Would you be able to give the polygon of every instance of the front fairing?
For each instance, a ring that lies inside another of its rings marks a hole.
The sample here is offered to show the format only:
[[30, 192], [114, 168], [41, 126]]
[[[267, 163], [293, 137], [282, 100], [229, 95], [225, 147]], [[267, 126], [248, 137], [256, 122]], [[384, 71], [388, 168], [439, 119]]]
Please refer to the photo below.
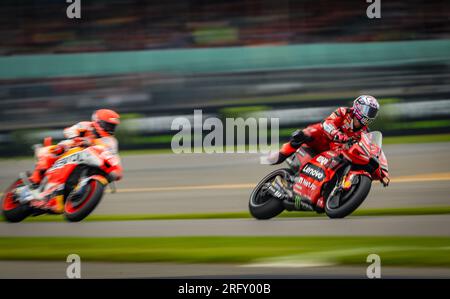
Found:
[[348, 150], [344, 150], [343, 154], [351, 163], [355, 165], [359, 165], [364, 168], [357, 167], [350, 172], [355, 172], [355, 169], [359, 169], [358, 172], [365, 172], [364, 169], [367, 170], [366, 174], [371, 176], [373, 180], [374, 179], [381, 179], [381, 170], [388, 171], [388, 166], [387, 159], [382, 149], [382, 136], [381, 132], [376, 131], [368, 133], [362, 134], [361, 139], [355, 144], [351, 146]]
[[122, 170], [122, 165], [120, 157], [118, 153], [118, 149], [117, 140], [113, 137], [105, 137], [97, 140], [95, 146], [91, 147], [91, 150], [104, 162], [99, 168], [106, 173], [109, 174], [114, 171], [118, 173], [122, 173], [123, 169]]
[[56, 160], [53, 164], [51, 168], [47, 170], [46, 175], [50, 181], [62, 183], [66, 181], [68, 177], [78, 164], [98, 168], [109, 174], [112, 170], [121, 169], [121, 161], [117, 151], [117, 142], [115, 138], [105, 137], [95, 141], [95, 145], [85, 148], [76, 147], [71, 149]]
[[374, 131], [367, 134], [364, 134], [368, 141], [367, 143], [370, 149], [371, 156], [376, 158], [380, 164], [380, 168], [386, 170], [384, 171], [388, 171], [388, 166], [387, 159], [383, 150], [382, 149], [382, 133], [378, 131]]

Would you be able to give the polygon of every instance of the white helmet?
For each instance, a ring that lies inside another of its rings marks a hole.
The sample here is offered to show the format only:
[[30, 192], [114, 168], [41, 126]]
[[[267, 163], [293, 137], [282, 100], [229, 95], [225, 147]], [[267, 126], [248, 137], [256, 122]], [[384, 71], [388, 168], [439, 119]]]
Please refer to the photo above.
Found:
[[378, 113], [379, 109], [379, 104], [375, 97], [368, 95], [361, 95], [354, 100], [353, 107], [353, 111], [355, 116], [363, 125], [367, 125], [374, 121]]

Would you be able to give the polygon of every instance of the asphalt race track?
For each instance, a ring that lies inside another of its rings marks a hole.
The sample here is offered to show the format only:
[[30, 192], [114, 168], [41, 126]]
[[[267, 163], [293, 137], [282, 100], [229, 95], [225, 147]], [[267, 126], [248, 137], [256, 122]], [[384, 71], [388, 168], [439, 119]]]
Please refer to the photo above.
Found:
[[450, 236], [450, 215], [436, 215], [432, 216], [394, 216], [372, 217], [349, 217], [345, 219], [330, 220], [326, 218], [301, 218], [297, 219], [291, 218], [283, 218], [266, 221], [259, 221], [252, 219], [213, 219], [191, 220], [161, 220], [139, 221], [115, 221], [105, 222], [55, 223], [51, 222], [39, 223], [23, 223], [19, 224], [1, 223], [0, 228], [0, 236], [20, 237], [27, 236], [59, 236], [108, 237], [143, 237], [166, 236], [294, 236], [312, 236], [317, 235], [332, 236], [361, 236], [365, 235], [374, 236], [396, 236], [400, 235], [409, 236]]
[[[160, 154], [156, 155], [136, 155], [122, 157], [126, 176], [117, 184], [118, 194], [106, 194], [95, 213], [100, 214], [135, 214], [220, 212], [247, 211], [248, 198], [253, 186], [266, 174], [277, 167], [259, 164], [259, 154], [188, 154], [180, 155]], [[22, 223], [16, 224], [0, 223], [0, 236], [143, 236], [264, 235], [355, 235], [384, 236], [391, 235], [450, 236], [450, 215], [429, 216], [384, 216], [370, 217], [350, 216], [345, 219], [333, 220], [325, 218], [277, 218], [267, 221], [248, 219], [170, 220], [113, 222], [50, 223]], [[450, 206], [450, 143], [434, 143], [430, 144], [387, 145], [384, 149], [388, 158], [392, 182], [385, 190], [376, 181], [362, 208], [427, 206]], [[226, 277], [237, 274], [241, 277], [254, 277], [272, 272], [272, 276], [294, 278], [309, 277], [364, 277], [366, 270], [349, 267], [325, 268], [278, 269], [250, 268], [233, 265], [208, 265], [134, 264], [118, 267], [113, 263], [88, 263], [88, 277], [172, 277], [176, 276], [209, 277]], [[61, 277], [58, 262], [12, 262], [0, 261], [0, 268], [7, 269], [8, 277]], [[0, 160], [0, 187], [3, 191], [16, 177], [18, 173], [31, 168], [34, 162], [30, 160]], [[386, 269], [387, 277], [446, 277], [450, 277], [448, 269], [412, 270], [401, 268]], [[41, 263], [46, 263], [44, 271]]]
[[[225, 212], [247, 210], [248, 198], [253, 187], [268, 173], [278, 167], [259, 164], [259, 154], [188, 154], [180, 155], [163, 154], [159, 155], [138, 155], [122, 157], [126, 175], [123, 180], [117, 183], [118, 192], [114, 194], [106, 194], [95, 213], [100, 214], [135, 214]], [[450, 205], [450, 143], [434, 143], [432, 144], [387, 145], [385, 149], [393, 182], [388, 188], [384, 189], [378, 182], [374, 182], [371, 192], [362, 206], [363, 208], [424, 206], [429, 205]], [[0, 164], [0, 190], [4, 190], [17, 176], [19, 172], [32, 168], [33, 160], [2, 160]]]
[[[204, 279], [218, 278], [227, 279], [239, 277], [241, 279], [266, 279], [270, 278], [303, 279], [319, 278], [323, 279], [336, 278], [366, 278], [366, 266], [335, 266], [298, 268], [298, 267], [287, 268], [283, 267], [257, 267], [245, 265], [229, 264], [185, 264], [163, 263], [117, 263], [83, 262], [81, 269], [81, 278], [177, 278], [181, 279], [185, 278]], [[66, 278], [67, 263], [63, 261], [59, 262], [53, 261], [38, 262], [30, 261], [0, 261], [0, 279], [7, 278], [46, 278], [59, 279]], [[450, 269], [434, 268], [424, 268], [382, 267], [381, 278], [414, 278], [418, 277], [433, 278], [450, 278]]]

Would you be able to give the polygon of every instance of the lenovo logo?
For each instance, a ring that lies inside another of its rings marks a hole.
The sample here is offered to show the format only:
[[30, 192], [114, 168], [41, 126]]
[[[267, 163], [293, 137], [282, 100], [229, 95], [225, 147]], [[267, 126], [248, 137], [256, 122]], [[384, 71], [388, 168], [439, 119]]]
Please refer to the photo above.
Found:
[[323, 180], [325, 176], [324, 171], [320, 168], [314, 165], [308, 164], [302, 169], [302, 173], [306, 175], [319, 181], [321, 181]]

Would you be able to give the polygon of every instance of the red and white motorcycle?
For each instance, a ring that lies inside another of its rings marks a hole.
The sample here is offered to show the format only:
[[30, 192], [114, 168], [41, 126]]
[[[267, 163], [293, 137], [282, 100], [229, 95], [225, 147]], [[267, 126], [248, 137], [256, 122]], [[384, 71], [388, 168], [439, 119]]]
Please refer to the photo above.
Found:
[[[96, 207], [100, 201], [108, 184], [113, 183], [113, 177], [109, 174], [122, 172], [121, 162], [117, 150], [118, 146], [115, 138], [105, 137], [96, 140], [94, 145], [87, 147], [73, 147], [58, 158], [50, 168], [45, 172], [43, 180], [37, 188], [33, 187], [24, 173], [4, 192], [1, 205], [4, 218], [10, 222], [19, 222], [31, 215], [35, 216], [43, 214], [63, 214], [67, 220], [72, 222], [80, 221], [89, 215]], [[50, 140], [35, 149], [35, 155], [38, 159], [40, 155], [48, 155], [52, 146]], [[23, 200], [20, 195], [21, 188], [26, 188], [32, 195], [32, 200]], [[110, 184], [113, 190], [115, 190], [114, 185]]]

